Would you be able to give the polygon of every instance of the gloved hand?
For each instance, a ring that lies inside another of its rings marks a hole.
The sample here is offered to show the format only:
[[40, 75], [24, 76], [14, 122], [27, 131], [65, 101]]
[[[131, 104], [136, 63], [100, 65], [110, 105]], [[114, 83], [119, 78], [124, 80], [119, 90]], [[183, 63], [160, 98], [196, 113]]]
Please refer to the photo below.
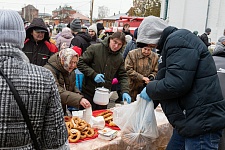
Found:
[[122, 98], [124, 102], [125, 98], [127, 102], [129, 105], [131, 102], [131, 98], [129, 94], [127, 93], [123, 93]]
[[145, 100], [150, 102], [151, 100], [147, 93], [146, 92], [146, 87], [141, 91], [140, 96], [141, 98]]
[[104, 77], [104, 75], [102, 74], [97, 74], [94, 79], [94, 80], [96, 83], [105, 82]]

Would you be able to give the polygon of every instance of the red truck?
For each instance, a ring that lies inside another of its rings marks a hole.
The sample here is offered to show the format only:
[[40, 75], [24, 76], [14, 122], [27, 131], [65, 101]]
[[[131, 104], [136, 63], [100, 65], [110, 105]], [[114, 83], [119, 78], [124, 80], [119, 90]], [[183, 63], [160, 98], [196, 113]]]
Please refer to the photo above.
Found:
[[121, 16], [117, 21], [116, 19], [114, 26], [110, 28], [107, 30], [105, 31], [107, 32], [111, 32], [122, 31], [123, 29], [123, 25], [127, 23], [130, 25], [130, 29], [129, 27], [131, 33], [134, 34], [134, 30], [138, 27], [139, 27], [140, 24], [144, 18], [145, 17], [135, 17]]

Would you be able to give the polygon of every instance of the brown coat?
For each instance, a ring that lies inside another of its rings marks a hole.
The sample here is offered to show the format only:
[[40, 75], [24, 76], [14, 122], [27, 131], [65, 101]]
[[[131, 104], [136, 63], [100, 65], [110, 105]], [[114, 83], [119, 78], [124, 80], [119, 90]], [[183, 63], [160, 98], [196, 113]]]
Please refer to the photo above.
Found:
[[151, 52], [151, 54], [147, 57], [142, 54], [141, 48], [139, 48], [129, 52], [125, 60], [125, 68], [127, 72], [129, 79], [129, 84], [130, 94], [133, 102], [134, 100], [135, 102], [137, 94], [139, 93], [140, 89], [144, 87], [144, 84], [143, 77], [147, 77], [151, 76], [155, 77], [156, 74], [158, 70], [158, 56], [155, 52]]
[[[64, 111], [65, 112], [66, 105], [75, 107], [79, 107], [80, 100], [84, 97], [83, 96], [80, 92], [75, 86], [76, 79], [75, 78], [75, 72], [73, 71], [70, 73], [64, 69], [60, 62], [59, 53], [57, 53], [50, 57], [50, 58], [48, 61], [48, 62], [44, 67], [50, 70], [54, 76], [55, 78], [59, 93], [60, 93], [61, 101]], [[57, 72], [54, 70], [56, 69], [59, 71], [57, 76]], [[55, 68], [55, 69], [53, 68], [54, 66]]]

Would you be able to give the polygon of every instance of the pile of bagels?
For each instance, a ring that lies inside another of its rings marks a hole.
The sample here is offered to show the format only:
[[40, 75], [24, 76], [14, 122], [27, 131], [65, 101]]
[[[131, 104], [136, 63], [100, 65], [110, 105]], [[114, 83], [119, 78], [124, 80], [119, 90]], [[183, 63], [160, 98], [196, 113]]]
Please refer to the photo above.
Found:
[[67, 128], [68, 134], [68, 138], [69, 142], [75, 143], [76, 142], [79, 140], [82, 140], [86, 138], [90, 138], [94, 136], [95, 134], [95, 132], [93, 128], [91, 128], [90, 124], [83, 120], [78, 117], [72, 117], [64, 116], [64, 118]]
[[111, 110], [107, 110], [103, 112], [98, 114], [97, 116], [103, 116], [103, 117], [105, 121], [106, 124], [107, 122], [109, 126], [117, 126], [113, 121], [113, 115], [112, 117], [113, 113]]

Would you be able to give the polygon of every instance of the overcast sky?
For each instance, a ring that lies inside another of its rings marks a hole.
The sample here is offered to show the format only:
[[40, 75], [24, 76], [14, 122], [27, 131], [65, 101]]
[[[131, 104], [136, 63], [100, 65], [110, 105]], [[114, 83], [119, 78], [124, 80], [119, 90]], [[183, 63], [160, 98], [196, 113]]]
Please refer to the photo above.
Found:
[[[61, 5], [62, 6], [64, 6], [66, 4], [70, 6], [72, 6], [73, 9], [77, 10], [83, 14], [89, 17], [90, 13], [90, 8], [91, 0], [0, 0], [0, 8], [2, 9], [6, 9], [21, 10], [21, 8], [29, 4], [33, 5], [35, 7], [39, 10], [40, 13], [50, 13]], [[109, 16], [113, 15], [114, 13], [117, 14], [118, 14], [120, 10], [120, 13], [124, 13], [128, 11], [131, 6], [132, 8], [133, 4], [133, 0], [94, 0], [94, 10], [93, 17], [95, 17], [96, 18], [98, 14], [98, 6], [106, 6], [110, 11]]]

